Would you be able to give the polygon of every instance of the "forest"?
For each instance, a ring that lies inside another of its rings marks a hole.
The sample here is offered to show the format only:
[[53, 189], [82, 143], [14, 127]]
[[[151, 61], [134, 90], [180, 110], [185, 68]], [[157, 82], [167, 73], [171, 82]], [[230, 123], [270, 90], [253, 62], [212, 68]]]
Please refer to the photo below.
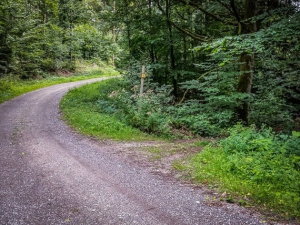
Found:
[[[218, 135], [222, 130], [240, 122], [246, 125], [253, 124], [259, 127], [263, 125], [273, 128], [277, 131], [289, 132], [300, 128], [299, 109], [299, 2], [274, 0], [258, 1], [233, 0], [229, 1], [199, 1], [171, 0], [161, 1], [155, 0], [127, 1], [59, 0], [55, 1], [41, 0], [15, 1], [5, 0], [0, 3], [0, 77], [12, 76], [24, 79], [44, 78], [47, 74], [59, 71], [74, 71], [81, 61], [90, 61], [96, 64], [102, 61], [112, 65], [125, 74], [125, 79], [134, 86], [128, 88], [128, 94], [135, 93], [130, 89], [139, 85], [141, 66], [146, 64], [147, 70], [146, 87], [145, 91], [150, 99], [149, 106], [153, 110], [152, 117], [156, 114], [174, 114], [175, 120], [171, 122], [168, 117], [162, 123], [167, 127], [188, 129], [195, 134], [204, 135]], [[150, 124], [143, 126], [146, 131], [152, 129]]]
[[[72, 73], [85, 63], [102, 66], [105, 62], [123, 75], [122, 79], [109, 81], [91, 101], [97, 108], [97, 113], [112, 114], [121, 121], [144, 132], [168, 138], [212, 137], [223, 138], [217, 147], [207, 147], [214, 155], [219, 154], [216, 149], [223, 149], [218, 163], [226, 165], [223, 169], [246, 182], [248, 187], [256, 189], [258, 185], [263, 191], [257, 194], [257, 202], [266, 202], [277, 201], [277, 207], [287, 211], [292, 216], [299, 216], [300, 208], [300, 44], [300, 0], [294, 0], [106, 0], [1, 0], [0, 5], [0, 83], [0, 91], [7, 88], [4, 84], [8, 79], [25, 80], [42, 79], [57, 73]], [[140, 95], [140, 83], [143, 64], [146, 68], [144, 92]], [[209, 159], [201, 158], [193, 162], [197, 164]]]

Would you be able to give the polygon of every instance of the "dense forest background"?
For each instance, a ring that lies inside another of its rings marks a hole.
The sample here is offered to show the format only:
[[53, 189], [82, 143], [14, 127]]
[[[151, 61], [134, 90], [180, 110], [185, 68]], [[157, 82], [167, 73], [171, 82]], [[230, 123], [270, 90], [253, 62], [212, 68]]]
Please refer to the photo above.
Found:
[[75, 70], [76, 60], [81, 60], [96, 59], [107, 60], [115, 50], [111, 42], [111, 35], [108, 34], [108, 28], [104, 22], [99, 20], [99, 16], [105, 8], [104, 3], [96, 1], [56, 0], [35, 0], [31, 1], [19, 0], [15, 1], [5, 0], [0, 2], [0, 75], [4, 76], [11, 73], [24, 79], [33, 78], [41, 76], [45, 73], [61, 70]]
[[[198, 1], [186, 0], [119, 0], [115, 1], [85, 0], [3, 0], [0, 4], [0, 77], [13, 76], [28, 79], [40, 78], [54, 72], [75, 70], [80, 61], [89, 60], [96, 64], [103, 61], [112, 65], [124, 73], [127, 83], [122, 84], [126, 90], [119, 98], [142, 111], [138, 120], [135, 114], [128, 118], [133, 124], [147, 131], [153, 131], [154, 127], [161, 126], [158, 130], [185, 130], [202, 135], [215, 135], [220, 133], [223, 128], [229, 127], [240, 121], [245, 124], [254, 124], [259, 127], [267, 125], [279, 131], [300, 130], [300, 82], [299, 78], [300, 62], [300, 12], [299, 1], [285, 0], [205, 0]], [[147, 66], [147, 74], [145, 92], [146, 100], [142, 103], [135, 97], [139, 83], [142, 63]], [[123, 103], [120, 110], [130, 115]]]

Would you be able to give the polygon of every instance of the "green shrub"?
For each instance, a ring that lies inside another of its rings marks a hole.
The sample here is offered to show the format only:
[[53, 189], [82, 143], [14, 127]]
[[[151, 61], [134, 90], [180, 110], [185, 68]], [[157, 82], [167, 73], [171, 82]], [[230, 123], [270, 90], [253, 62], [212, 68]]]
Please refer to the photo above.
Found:
[[150, 89], [145, 93], [141, 96], [136, 92], [137, 87], [135, 86], [130, 89], [132, 90], [124, 89], [128, 84], [126, 80], [120, 80], [115, 83], [109, 82], [108, 87], [101, 90], [101, 98], [98, 102], [99, 111], [109, 113], [113, 113], [120, 120], [131, 126], [139, 128], [140, 130], [165, 136], [171, 136], [171, 125], [172, 121], [168, 114], [165, 111], [165, 106], [166, 102], [169, 97], [164, 94], [163, 88], [155, 91], [155, 93]]
[[300, 175], [299, 138], [296, 133], [292, 136], [274, 134], [271, 129], [263, 128], [259, 131], [254, 127], [244, 127], [241, 125], [237, 125], [229, 130], [230, 136], [222, 141], [215, 147], [211, 145], [206, 148], [203, 152], [194, 156], [190, 161], [190, 166], [195, 168], [192, 173], [194, 178], [200, 181], [208, 181], [218, 183], [220, 187], [231, 192], [237, 193], [241, 196], [246, 196], [255, 202], [276, 210], [289, 216], [299, 217], [300, 213]]

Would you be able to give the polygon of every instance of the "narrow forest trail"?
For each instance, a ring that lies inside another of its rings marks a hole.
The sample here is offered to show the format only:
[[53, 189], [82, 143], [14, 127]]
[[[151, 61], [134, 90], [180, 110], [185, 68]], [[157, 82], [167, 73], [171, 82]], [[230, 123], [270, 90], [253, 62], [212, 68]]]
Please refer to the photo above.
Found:
[[205, 203], [206, 195], [203, 190], [194, 188], [151, 173], [149, 168], [128, 162], [119, 152], [124, 150], [125, 146], [119, 142], [100, 142], [82, 136], [72, 131], [60, 118], [58, 105], [61, 98], [70, 88], [91, 82], [102, 80], [103, 78], [57, 85], [39, 90], [26, 94], [0, 105], [0, 224], [41, 224], [45, 225], [52, 224], [147, 224], [151, 225], [170, 224], [232, 224], [264, 224], [263, 219], [244, 208], [232, 204], [212, 205]]

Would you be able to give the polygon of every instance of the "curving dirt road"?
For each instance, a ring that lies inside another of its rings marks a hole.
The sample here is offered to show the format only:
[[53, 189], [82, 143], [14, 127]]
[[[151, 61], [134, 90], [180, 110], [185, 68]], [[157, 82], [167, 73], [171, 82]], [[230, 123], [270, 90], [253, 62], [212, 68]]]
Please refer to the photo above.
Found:
[[257, 215], [253, 215], [250, 211], [232, 204], [226, 204], [213, 206], [206, 203], [206, 194], [200, 189], [193, 188], [151, 173], [149, 169], [129, 162], [118, 152], [123, 151], [126, 146], [121, 143], [95, 141], [81, 136], [69, 129], [67, 125], [60, 120], [58, 105], [61, 98], [70, 88], [87, 83], [101, 80], [100, 78], [91, 80], [57, 85], [26, 94], [0, 105], [0, 224], [39, 224], [43, 225], [54, 224], [106, 224], [140, 224], [158, 225], [163, 224], [206, 224], [238, 224], [267, 224]]

